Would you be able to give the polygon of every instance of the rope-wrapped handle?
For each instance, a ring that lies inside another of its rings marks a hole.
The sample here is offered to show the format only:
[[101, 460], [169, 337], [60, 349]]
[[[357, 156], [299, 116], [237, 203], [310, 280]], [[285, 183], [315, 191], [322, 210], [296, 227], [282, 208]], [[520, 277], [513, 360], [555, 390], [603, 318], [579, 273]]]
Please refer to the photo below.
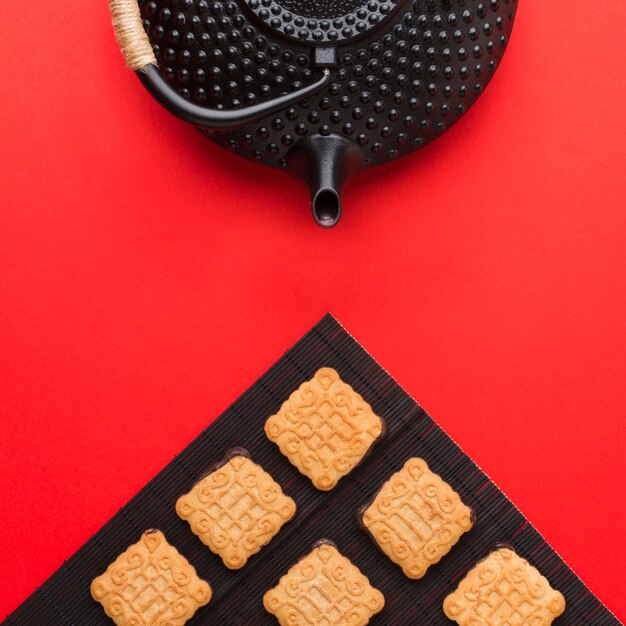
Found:
[[252, 123], [289, 107], [304, 99], [321, 91], [330, 82], [330, 73], [327, 68], [320, 79], [314, 83], [289, 94], [279, 96], [272, 100], [239, 109], [228, 110], [220, 109], [212, 109], [194, 104], [178, 94], [161, 75], [152, 46], [144, 28], [137, 0], [109, 0], [109, 4], [116, 36], [128, 65], [138, 76], [143, 84], [159, 103], [176, 116], [194, 125], [205, 129], [226, 130]]
[[117, 39], [124, 56], [130, 68], [134, 71], [142, 69], [148, 65], [156, 65], [157, 63], [150, 41], [144, 29], [137, 0], [108, 0]]

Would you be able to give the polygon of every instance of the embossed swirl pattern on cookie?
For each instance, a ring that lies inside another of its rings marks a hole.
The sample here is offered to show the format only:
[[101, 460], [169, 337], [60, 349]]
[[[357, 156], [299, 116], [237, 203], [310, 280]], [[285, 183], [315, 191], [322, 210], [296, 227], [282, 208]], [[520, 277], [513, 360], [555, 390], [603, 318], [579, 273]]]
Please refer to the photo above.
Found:
[[541, 575], [538, 570], [511, 550], [503, 548], [495, 551], [473, 568], [461, 582], [457, 590], [444, 600], [444, 611], [447, 617], [455, 621], [461, 626], [506, 626], [510, 625], [539, 626], [548, 626], [565, 611], [565, 600], [562, 594], [552, 588], [546, 578]]
[[323, 368], [316, 372], [313, 379], [301, 385], [282, 406], [277, 414], [270, 417], [266, 422], [265, 431], [269, 439], [277, 444], [281, 451], [300, 472], [310, 478], [316, 488], [325, 491], [330, 490], [360, 462], [383, 431], [383, 422], [372, 410], [369, 404], [347, 384], [342, 381], [335, 369]]
[[107, 615], [119, 626], [181, 626], [192, 617], [197, 609], [210, 601], [212, 593], [210, 586], [198, 577], [194, 568], [176, 549], [167, 542], [163, 534], [158, 531], [148, 531], [142, 535], [140, 541], [132, 545], [113, 562], [102, 575], [94, 579], [91, 585], [91, 592], [94, 599], [101, 603]]
[[373, 616], [384, 608], [384, 595], [371, 586], [367, 577], [332, 545], [325, 544], [319, 546], [292, 567], [280, 580], [277, 586], [266, 593], [263, 599], [266, 610], [276, 616], [281, 626], [365, 626]]
[[296, 511], [296, 503], [282, 492], [281, 488], [268, 473], [245, 456], [235, 456], [196, 484], [189, 493], [179, 498], [176, 507], [178, 515], [189, 523], [193, 532], [215, 553], [221, 556], [225, 565], [231, 569], [239, 569], [245, 565], [249, 557], [260, 551], [279, 531], [284, 523], [292, 519]]
[[393, 475], [383, 486], [372, 503], [363, 513], [362, 523], [389, 558], [401, 566], [406, 576], [415, 579], [423, 577], [430, 566], [436, 563], [449, 552], [463, 534], [472, 528], [473, 522], [473, 511], [463, 503], [457, 493], [437, 475], [430, 471], [425, 461], [413, 457], [405, 463], [403, 469]]

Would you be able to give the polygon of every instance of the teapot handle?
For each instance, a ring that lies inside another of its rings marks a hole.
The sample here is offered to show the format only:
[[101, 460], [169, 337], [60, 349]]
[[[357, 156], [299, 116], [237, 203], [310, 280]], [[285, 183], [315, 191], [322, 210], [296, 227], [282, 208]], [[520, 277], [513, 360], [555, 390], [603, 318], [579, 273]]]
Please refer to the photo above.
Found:
[[289, 107], [302, 100], [321, 91], [330, 82], [330, 72], [326, 68], [321, 79], [292, 93], [280, 96], [272, 100], [247, 107], [231, 110], [211, 109], [194, 104], [178, 94], [163, 77], [160, 71], [149, 39], [144, 29], [137, 0], [108, 0], [117, 39], [128, 65], [137, 75], [145, 87], [160, 104], [173, 114], [187, 122], [203, 129], [218, 130], [227, 130], [247, 125]]

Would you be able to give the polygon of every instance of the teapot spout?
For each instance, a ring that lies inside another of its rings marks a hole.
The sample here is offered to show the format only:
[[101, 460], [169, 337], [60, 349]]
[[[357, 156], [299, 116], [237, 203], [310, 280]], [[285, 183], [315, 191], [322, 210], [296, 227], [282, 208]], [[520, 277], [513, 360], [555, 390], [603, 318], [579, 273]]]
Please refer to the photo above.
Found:
[[333, 228], [339, 221], [342, 214], [341, 192], [346, 182], [361, 171], [364, 166], [364, 155], [360, 148], [354, 143], [338, 135], [323, 136], [314, 135], [303, 139], [290, 150], [287, 156], [288, 169], [294, 176], [308, 185], [311, 193], [311, 203], [313, 218], [318, 225], [324, 228]]

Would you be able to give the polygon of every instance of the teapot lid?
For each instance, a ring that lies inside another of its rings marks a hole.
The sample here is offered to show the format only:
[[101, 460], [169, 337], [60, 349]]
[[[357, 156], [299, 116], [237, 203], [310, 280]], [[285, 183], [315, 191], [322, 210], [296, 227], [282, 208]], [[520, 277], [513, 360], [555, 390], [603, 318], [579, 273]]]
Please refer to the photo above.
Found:
[[331, 45], [345, 42], [363, 35], [373, 28], [379, 26], [394, 13], [396, 8], [405, 3], [406, 0], [244, 0], [247, 5], [266, 26], [281, 33], [287, 37], [304, 43], [316, 45]]

